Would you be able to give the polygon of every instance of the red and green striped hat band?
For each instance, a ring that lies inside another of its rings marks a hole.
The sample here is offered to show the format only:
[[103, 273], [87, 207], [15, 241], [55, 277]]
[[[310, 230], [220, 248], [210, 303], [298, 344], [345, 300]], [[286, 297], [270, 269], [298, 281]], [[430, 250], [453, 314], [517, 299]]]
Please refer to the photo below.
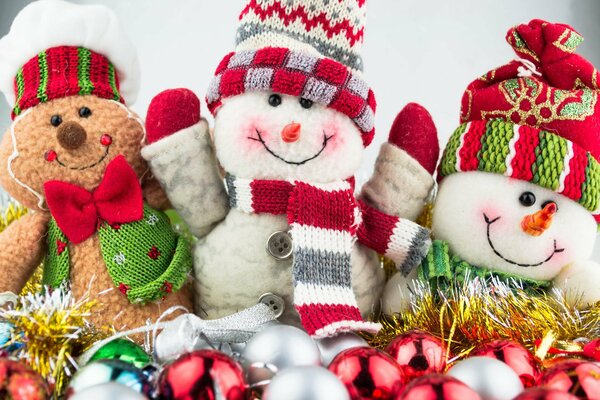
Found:
[[500, 120], [472, 121], [459, 126], [450, 139], [444, 151], [438, 172], [439, 179], [457, 172], [480, 171], [495, 173], [533, 183], [563, 195], [579, 203], [593, 214], [597, 222], [600, 222], [600, 164], [593, 156], [578, 145], [556, 134], [531, 127], [519, 125]]
[[88, 49], [80, 47], [61, 46], [45, 50], [27, 62], [18, 72], [15, 78], [15, 87], [16, 101], [12, 113], [13, 119], [26, 109], [51, 100], [76, 95], [93, 95], [103, 98], [110, 99], [124, 103], [123, 99], [119, 92], [119, 85], [118, 76], [114, 67], [107, 58]]

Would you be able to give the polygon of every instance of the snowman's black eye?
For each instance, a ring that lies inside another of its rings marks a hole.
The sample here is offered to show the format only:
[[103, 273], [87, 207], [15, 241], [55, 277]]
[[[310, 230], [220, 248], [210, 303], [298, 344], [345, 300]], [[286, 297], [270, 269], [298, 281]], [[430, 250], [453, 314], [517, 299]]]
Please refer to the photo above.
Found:
[[78, 112], [79, 112], [79, 116], [83, 118], [87, 118], [91, 116], [92, 115], [92, 111], [87, 107], [83, 106], [85, 107], [81, 107]]
[[529, 207], [535, 204], [536, 200], [536, 198], [534, 194], [530, 192], [524, 192], [520, 195], [519, 199], [520, 203], [524, 206]]
[[279, 106], [282, 102], [281, 96], [277, 94], [274, 94], [270, 95], [268, 100], [270, 105], [273, 107], [275, 107]]
[[62, 119], [60, 115], [53, 115], [50, 120], [51, 125], [55, 127], [57, 127], [62, 123]]
[[313, 103], [314, 102], [310, 100], [305, 98], [300, 98], [300, 102], [301, 106], [305, 109], [309, 109], [312, 107]]

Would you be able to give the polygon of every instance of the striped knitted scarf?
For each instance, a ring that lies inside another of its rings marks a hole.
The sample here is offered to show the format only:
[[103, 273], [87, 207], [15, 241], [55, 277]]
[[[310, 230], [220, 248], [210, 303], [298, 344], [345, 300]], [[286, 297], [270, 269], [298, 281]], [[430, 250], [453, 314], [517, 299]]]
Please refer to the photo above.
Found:
[[361, 331], [377, 332], [381, 327], [378, 323], [367, 322], [362, 319], [351, 284], [351, 252], [357, 238], [376, 250], [393, 258], [402, 269], [410, 269], [416, 266], [428, 248], [428, 231], [413, 223], [383, 214], [357, 201], [354, 196], [354, 187], [350, 181], [342, 181], [326, 184], [266, 180], [245, 180], [228, 175], [226, 179], [231, 207], [249, 213], [267, 213], [287, 216], [293, 243], [293, 267], [294, 305], [307, 332], [316, 337], [325, 337], [348, 331]]

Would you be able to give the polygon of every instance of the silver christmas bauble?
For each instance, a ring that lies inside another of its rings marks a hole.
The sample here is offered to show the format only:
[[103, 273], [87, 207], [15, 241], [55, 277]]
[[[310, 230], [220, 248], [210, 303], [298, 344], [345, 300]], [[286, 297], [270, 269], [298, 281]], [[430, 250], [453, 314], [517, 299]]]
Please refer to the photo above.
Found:
[[511, 400], [524, 390], [523, 385], [517, 373], [506, 364], [496, 359], [489, 357], [471, 357], [458, 362], [449, 370], [447, 374], [456, 378], [464, 383], [479, 394], [483, 400]]
[[265, 391], [263, 397], [264, 400], [349, 400], [350, 398], [346, 388], [336, 376], [325, 368], [314, 366], [305, 366], [289, 368], [275, 376]]
[[287, 368], [301, 366], [321, 366], [320, 352], [316, 344], [307, 333], [300, 329], [287, 325], [276, 325], [267, 328], [257, 333], [248, 341], [241, 355], [241, 361], [247, 374], [248, 382], [252, 385], [266, 383], [277, 373]]
[[147, 400], [147, 397], [127, 386], [114, 382], [105, 383], [89, 387], [69, 397], [69, 400], [143, 400]]
[[345, 350], [351, 348], [369, 346], [366, 340], [353, 333], [344, 333], [337, 336], [315, 340], [320, 351], [323, 365], [328, 366], [336, 355]]

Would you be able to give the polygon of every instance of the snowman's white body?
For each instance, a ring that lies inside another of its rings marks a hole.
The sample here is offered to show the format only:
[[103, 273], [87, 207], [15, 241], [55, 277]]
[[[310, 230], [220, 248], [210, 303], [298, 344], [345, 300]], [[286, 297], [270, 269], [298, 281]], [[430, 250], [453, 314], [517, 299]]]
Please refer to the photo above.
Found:
[[[600, 300], [600, 266], [590, 260], [597, 233], [597, 224], [588, 210], [566, 197], [534, 184], [487, 172], [474, 171], [457, 173], [444, 178], [440, 185], [434, 208], [432, 226], [435, 238], [448, 242], [450, 251], [472, 265], [535, 280], [552, 281], [554, 287], [565, 289], [571, 300], [591, 303]], [[416, 277], [416, 270], [408, 276], [397, 274], [391, 278], [386, 287], [383, 300], [384, 310], [389, 314], [408, 307], [410, 286]], [[544, 203], [554, 201], [559, 206], [550, 226], [541, 236], [533, 236], [523, 231], [521, 224], [523, 217], [539, 210]], [[520, 205], [519, 198], [524, 191], [534, 193], [537, 202], [530, 206]]]
[[[229, 207], [222, 177], [217, 168], [217, 162], [228, 174], [247, 179], [268, 179], [322, 183], [346, 179], [354, 175], [360, 165], [364, 149], [360, 132], [348, 117], [336, 111], [315, 104], [309, 109], [302, 107], [296, 97], [280, 95], [281, 104], [275, 107], [269, 104], [270, 92], [253, 92], [225, 99], [215, 119], [214, 142], [210, 138], [206, 121], [145, 147], [143, 154], [168, 194], [173, 204], [199, 240], [194, 250], [194, 264], [196, 296], [196, 313], [203, 318], [219, 318], [257, 304], [263, 294], [272, 293], [285, 300], [285, 312], [279, 320], [298, 325], [299, 319], [293, 307], [292, 258], [277, 260], [266, 251], [267, 241], [274, 232], [289, 230], [286, 215], [250, 214]], [[410, 170], [410, 181], [415, 182], [415, 161], [394, 145], [384, 144], [387, 148], [384, 172], [373, 177], [366, 185], [366, 192], [371, 187], [377, 187], [377, 200], [369, 202], [386, 213], [414, 216], [422, 206], [428, 191], [421, 182], [414, 185], [416, 193], [397, 194], [397, 188], [402, 186], [402, 172]], [[377, 254], [356, 243], [352, 253], [352, 284], [360, 310], [365, 316], [379, 309], [384, 277]], [[301, 125], [300, 139], [290, 143], [284, 141], [280, 135], [283, 127], [293, 122]], [[423, 169], [421, 178], [425, 182], [432, 179]], [[406, 196], [407, 202], [397, 201]]]

